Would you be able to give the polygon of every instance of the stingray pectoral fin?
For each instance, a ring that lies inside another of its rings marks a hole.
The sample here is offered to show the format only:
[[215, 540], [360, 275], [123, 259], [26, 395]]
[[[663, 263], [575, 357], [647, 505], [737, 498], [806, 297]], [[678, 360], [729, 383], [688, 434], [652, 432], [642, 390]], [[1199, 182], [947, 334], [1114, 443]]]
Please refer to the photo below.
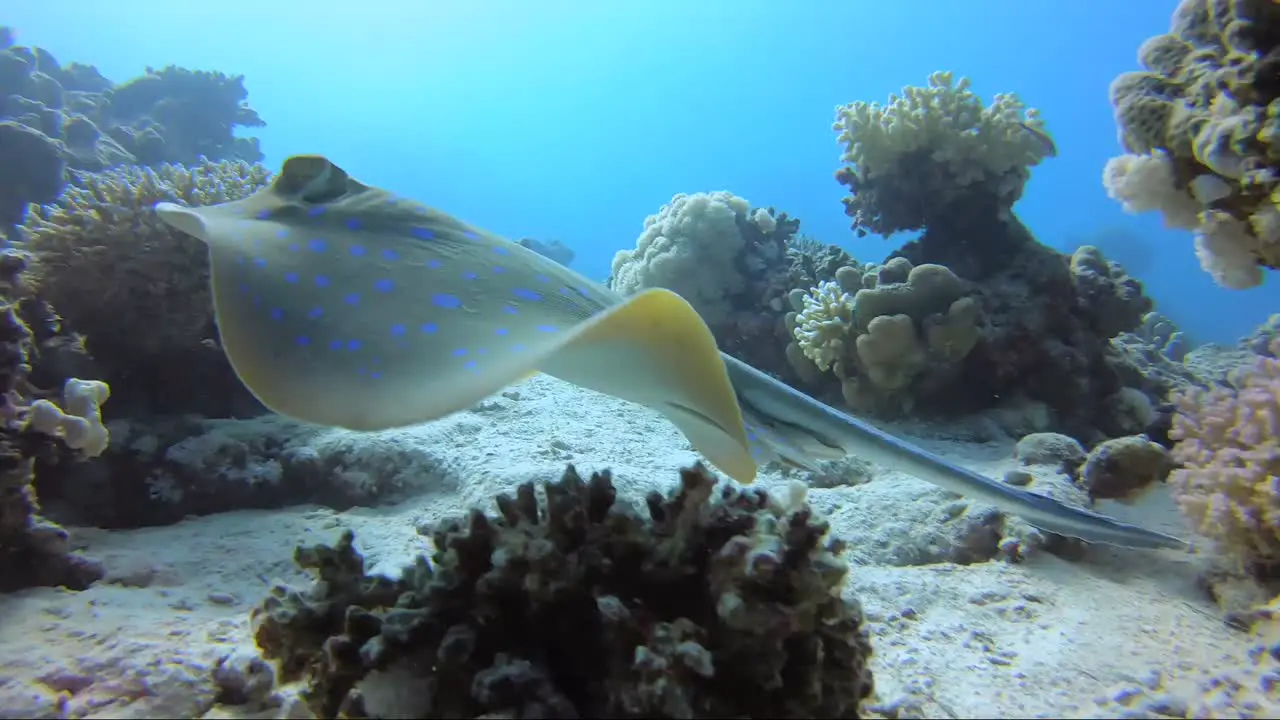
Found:
[[652, 289], [636, 295], [576, 326], [563, 346], [538, 365], [543, 372], [582, 386], [651, 407], [664, 414], [711, 463], [738, 482], [751, 483], [758, 467], [752, 457], [738, 401], [711, 331], [695, 310], [680, 296], [664, 289]]
[[156, 204], [154, 209], [159, 217], [166, 223], [174, 228], [203, 241], [208, 241], [207, 227], [203, 217], [198, 213], [191, 209], [170, 202], [161, 202]]

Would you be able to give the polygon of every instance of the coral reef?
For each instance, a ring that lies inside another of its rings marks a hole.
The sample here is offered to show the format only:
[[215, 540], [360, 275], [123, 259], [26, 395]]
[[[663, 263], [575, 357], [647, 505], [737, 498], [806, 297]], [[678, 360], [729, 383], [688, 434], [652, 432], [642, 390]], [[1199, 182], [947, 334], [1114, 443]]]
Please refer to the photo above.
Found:
[[915, 266], [903, 258], [895, 258], [881, 267], [862, 270], [847, 266], [836, 273], [836, 280], [821, 283], [811, 291], [794, 293], [790, 299], [796, 311], [786, 317], [795, 338], [786, 355], [802, 378], [813, 374], [803, 365], [809, 363], [823, 371], [831, 369], [840, 380], [842, 396], [850, 407], [863, 411], [909, 410], [915, 398], [948, 384], [978, 339], [978, 309], [963, 282], [944, 266], [926, 264]]
[[789, 332], [783, 322], [787, 294], [795, 287], [807, 287], [834, 276], [835, 268], [854, 262], [844, 251], [798, 235], [799, 221], [771, 208], [752, 208], [746, 200], [723, 191], [676, 196], [655, 215], [648, 217], [634, 249], [619, 251], [614, 258], [610, 287], [626, 295], [654, 286], [674, 290], [692, 303], [712, 329], [722, 349], [758, 368], [785, 375], [792, 374], [783, 352]]
[[[1226, 553], [1241, 560], [1250, 571], [1261, 577], [1273, 577], [1280, 566], [1280, 458], [1280, 360], [1270, 357], [1258, 357], [1254, 365], [1237, 373], [1232, 387], [1189, 388], [1174, 397], [1179, 410], [1173, 421], [1174, 459], [1182, 465], [1169, 476], [1177, 504], [1201, 533], [1218, 541]], [[1280, 341], [1272, 345], [1273, 354], [1280, 351]]]
[[982, 213], [1003, 214], [1019, 199], [1031, 167], [1057, 152], [1035, 109], [1027, 109], [1014, 94], [999, 94], [988, 107], [971, 91], [968, 77], [955, 80], [951, 72], [935, 72], [928, 79], [927, 87], [904, 87], [901, 96], [892, 96], [887, 105], [859, 101], [837, 108], [834, 128], [847, 148], [842, 160], [850, 165], [837, 172], [837, 179], [852, 190], [844, 205], [859, 236], [871, 233], [887, 236], [899, 231], [921, 229], [962, 212], [962, 206], [977, 205]]
[[1195, 251], [1203, 269], [1224, 287], [1242, 290], [1262, 283], [1264, 268], [1280, 267], [1280, 79], [1280, 5], [1270, 0], [1181, 0], [1173, 15], [1169, 33], [1149, 38], [1137, 52], [1143, 70], [1123, 73], [1112, 82], [1109, 93], [1125, 154], [1108, 161], [1102, 179], [1109, 194], [1131, 212], [1160, 211], [1167, 225], [1195, 231]]
[[780, 503], [759, 490], [716, 489], [715, 480], [699, 467], [683, 471], [680, 486], [670, 495], [651, 494], [646, 519], [616, 504], [616, 492], [607, 472], [584, 480], [570, 467], [559, 482], [546, 484], [543, 503], [531, 483], [496, 498], [498, 518], [477, 511], [428, 531], [436, 547], [430, 561], [421, 557], [398, 580], [368, 576], [348, 530], [336, 546], [298, 547], [295, 562], [318, 573], [317, 585], [304, 593], [277, 586], [253, 614], [254, 633], [265, 657], [279, 661], [281, 680], [305, 679], [304, 701], [319, 717], [857, 717], [872, 685], [860, 607], [840, 597], [848, 569], [838, 540], [823, 540], [828, 529], [798, 495]]
[[[95, 172], [119, 165], [195, 164], [203, 159], [259, 162], [262, 158], [257, 138], [234, 136], [235, 127], [260, 127], [266, 123], [244, 103], [247, 96], [242, 77], [170, 67], [159, 70], [147, 69], [145, 75], [116, 86], [91, 66], [74, 63], [64, 65], [42, 48], [13, 45], [0, 47], [0, 237], [22, 222], [27, 205], [53, 202], [66, 180], [64, 168]], [[0, 27], [0, 34], [11, 37], [8, 28]]]
[[63, 357], [78, 348], [62, 334], [55, 315], [42, 301], [29, 295], [21, 277], [26, 265], [18, 255], [0, 254], [0, 370], [0, 593], [33, 586], [61, 586], [81, 590], [103, 576], [101, 565], [72, 551], [69, 535], [64, 529], [42, 517], [34, 485], [37, 474], [93, 456], [104, 450], [108, 439], [100, 424], [99, 405], [106, 399], [107, 388], [103, 383], [66, 377], [64, 396], [55, 403], [33, 381], [42, 377], [49, 379], [70, 367]]
[[98, 173], [78, 173], [54, 203], [33, 207], [23, 227], [31, 263], [30, 278], [40, 296], [57, 308], [71, 330], [85, 335], [87, 348], [107, 380], [118, 392], [121, 408], [134, 416], [147, 412], [199, 412], [217, 417], [257, 412], [217, 345], [208, 285], [207, 249], [196, 239], [173, 230], [157, 219], [152, 206], [161, 200], [195, 207], [243, 198], [265, 185], [269, 175], [263, 167], [244, 162], [203, 162], [194, 166], [124, 167]]
[[365, 434], [308, 425], [270, 414], [246, 420], [206, 419], [188, 416], [113, 420], [108, 423], [112, 444], [94, 463], [63, 465], [41, 474], [37, 487], [47, 516], [63, 523], [113, 529], [166, 525], [187, 518], [250, 508], [267, 509], [312, 504], [343, 510], [356, 506], [370, 507], [402, 501], [442, 483], [438, 450], [396, 440], [375, 440]]
[[1121, 333], [1135, 329], [1152, 306], [1138, 281], [1092, 246], [1081, 246], [1070, 257], [1041, 245], [1011, 212], [1034, 165], [1057, 153], [1038, 116], [1013, 95], [1000, 95], [987, 107], [969, 88], [968, 80], [954, 81], [950, 73], [934, 73], [927, 87], [910, 87], [884, 105], [857, 102], [837, 109], [836, 130], [849, 164], [836, 177], [854, 191], [844, 202], [859, 235], [923, 229], [923, 233], [892, 255], [916, 266], [942, 266], [962, 284], [979, 334], [966, 353], [957, 354], [955, 369], [924, 394], [910, 390], [917, 412], [971, 412], [999, 406], [1044, 406], [1049, 426], [1092, 443], [1112, 433], [1109, 399], [1129, 383], [1156, 399], [1169, 388], [1147, 381], [1109, 341]]

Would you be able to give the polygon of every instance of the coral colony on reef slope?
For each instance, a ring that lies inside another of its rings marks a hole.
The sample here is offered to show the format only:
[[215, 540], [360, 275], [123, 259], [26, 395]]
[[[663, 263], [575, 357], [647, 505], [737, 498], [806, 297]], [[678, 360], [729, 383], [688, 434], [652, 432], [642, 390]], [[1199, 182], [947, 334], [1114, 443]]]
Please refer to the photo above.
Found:
[[[926, 626], [921, 607], [865, 614], [860, 603], [887, 567], [937, 566], [927, 582], [955, 586], [986, 567], [1023, 595], [1011, 616], [1050, 611], [1053, 594], [1007, 565], [1042, 549], [1065, 558], [1115, 562], [954, 497], [894, 495], [872, 514], [850, 520], [851, 508], [880, 491], [871, 469], [846, 460], [783, 480], [769, 467], [770, 491], [728, 485], [698, 464], [663, 492], [628, 473], [563, 474], [488, 486], [445, 514], [424, 513], [416, 528], [427, 548], [396, 576], [375, 572], [350, 529], [303, 542], [293, 555], [305, 586], [277, 583], [229, 616], [251, 631], [254, 654], [223, 653], [208, 672], [174, 686], [120, 684], [68, 669], [0, 678], [0, 713], [53, 716], [233, 713], [329, 717], [840, 717], [1045, 712], [1183, 717], [1275, 714], [1280, 540], [1280, 315], [1235, 348], [1194, 347], [1124, 268], [1090, 245], [1066, 255], [1042, 245], [1013, 212], [1034, 167], [1057, 155], [1048, 120], [1010, 93], [984, 103], [964, 78], [940, 71], [882, 103], [854, 102], [835, 110], [845, 208], [857, 236], [921, 232], [881, 263], [861, 264], [840, 249], [801, 234], [799, 219], [725, 191], [680, 193], [646, 220], [633, 248], [617, 252], [608, 284], [623, 295], [664, 286], [695, 306], [724, 350], [823, 401], [879, 421], [951, 427], [990, 444], [1018, 439], [1006, 481], [1077, 504], [1142, 502], [1167, 491], [1202, 542], [1191, 569], [1233, 625], [1248, 631], [1249, 662], [1220, 670], [1221, 659], [1171, 644], [1154, 663], [1163, 676], [1102, 700], [1016, 700], [1028, 685], [962, 695], [997, 698], [949, 710], [947, 676], [913, 681], [930, 654], [904, 655], [911, 632], [940, 647], [958, 632], [983, 653], [973, 673], [1002, 673], [1016, 655], [965, 624]], [[454, 449], [317, 428], [269, 415], [241, 386], [217, 343], [204, 247], [156, 219], [157, 201], [197, 207], [247, 197], [270, 182], [255, 139], [234, 137], [232, 128], [261, 126], [240, 77], [168, 67], [117, 85], [86, 64], [61, 64], [43, 49], [15, 45], [6, 30], [0, 33], [0, 231], [11, 240], [0, 260], [4, 342], [0, 485], [0, 593], [47, 586], [87, 592], [146, 583], [83, 553], [65, 526], [161, 530], [229, 511], [322, 505], [337, 511], [410, 500], [459, 481], [444, 459]], [[1280, 5], [1264, 0], [1183, 0], [1169, 30], [1138, 51], [1143, 70], [1118, 76], [1110, 91], [1124, 154], [1106, 164], [1106, 189], [1130, 211], [1160, 210], [1168, 224], [1191, 229], [1202, 266], [1226, 287], [1251, 287], [1280, 262], [1276, 132], [1280, 118]], [[434, 437], [467, 448], [480, 420], [463, 419]], [[526, 402], [519, 388], [473, 409], [476, 419]], [[574, 255], [563, 244], [527, 239], [520, 244], [566, 265]], [[563, 469], [574, 448], [555, 440], [546, 461]], [[1174, 676], [1194, 672], [1207, 684], [1175, 689]], [[570, 418], [579, 395], [546, 411]], [[482, 464], [465, 473], [493, 478], [491, 451]], [[1188, 603], [1161, 586], [1151, 602]], [[1169, 658], [1191, 652], [1191, 670]]]

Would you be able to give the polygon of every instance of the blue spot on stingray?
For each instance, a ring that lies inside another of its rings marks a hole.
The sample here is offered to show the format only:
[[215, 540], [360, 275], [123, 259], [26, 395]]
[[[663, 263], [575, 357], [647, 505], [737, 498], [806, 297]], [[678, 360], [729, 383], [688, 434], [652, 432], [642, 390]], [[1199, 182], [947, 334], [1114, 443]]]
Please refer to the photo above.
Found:
[[426, 264], [427, 267], [431, 269], [439, 269], [442, 265], [441, 261], [434, 260], [429, 260]]
[[289, 234], [288, 229], [281, 229], [277, 230], [275, 234], [278, 239], [285, 239]]
[[295, 252], [300, 251], [301, 247], [298, 243], [292, 243], [288, 246], [290, 251]]
[[241, 294], [246, 294], [249, 292], [249, 288], [247, 284], [243, 283], [239, 283], [237, 286], [237, 291]]
[[287, 282], [292, 283], [299, 283], [299, 274], [296, 272], [287, 272], [284, 276]]
[[544, 274], [540, 274], [536, 276], [536, 280], [541, 283], [548, 284], [552, 282], [550, 277]]
[[342, 340], [335, 339], [330, 341], [328, 347], [332, 350], [339, 350], [343, 348], [344, 344]]
[[258, 267], [265, 267], [266, 263], [265, 259], [261, 258], [256, 258], [253, 260], [253, 264]]
[[317, 287], [328, 287], [331, 283], [330, 279], [326, 276], [315, 276], [314, 282]]
[[279, 321], [283, 319], [284, 314], [282, 309], [278, 308], [273, 308], [270, 312], [270, 318], [274, 321]]
[[319, 307], [313, 307], [308, 313], [307, 317], [312, 320], [319, 319], [324, 313], [323, 308]]
[[509, 255], [509, 249], [505, 247], [501, 246], [495, 246], [494, 249], [495, 253], [502, 255]]
[[479, 235], [475, 232], [471, 230], [467, 230], [462, 233], [464, 237], [468, 239], [473, 240], [479, 239]]
[[467, 355], [468, 352], [466, 348], [458, 348], [453, 351], [452, 355], [456, 357], [461, 357]]
[[526, 346], [522, 344], [517, 344], [512, 346], [512, 350], [516, 352], [520, 352], [525, 350]]
[[314, 252], [322, 252], [326, 250], [328, 244], [322, 239], [312, 239], [307, 242], [308, 249]]
[[343, 297], [345, 303], [352, 305], [358, 305], [360, 301], [360, 297], [358, 293], [349, 293]]
[[494, 266], [491, 271], [496, 274], [501, 274], [505, 273], [505, 268], [501, 266]]
[[431, 240], [435, 238], [435, 233], [431, 230], [427, 228], [419, 226], [411, 227], [410, 234], [415, 238], [421, 240]]
[[390, 329], [392, 335], [397, 337], [405, 335], [406, 331], [406, 327], [402, 324], [393, 324]]
[[506, 328], [499, 328], [495, 330], [496, 334], [500, 336], [505, 336], [509, 334], [509, 330]]
[[349, 252], [351, 256], [356, 257], [362, 257], [367, 253], [366, 249], [362, 246], [354, 245], [349, 248]]
[[515, 306], [511, 305], [507, 305], [503, 307], [503, 313], [513, 315], [518, 314], [518, 310]]
[[487, 355], [489, 351], [488, 350], [487, 348], [480, 348], [477, 350], [477, 354], [482, 356]]
[[312, 343], [310, 337], [304, 335], [300, 335], [295, 338], [295, 343], [300, 346], [308, 346]]
[[255, 218], [259, 220], [264, 220], [269, 219], [272, 215], [273, 211], [270, 209], [266, 209], [256, 213]]
[[437, 324], [429, 322], [421, 325], [419, 329], [422, 332], [426, 334], [433, 334], [437, 332], [439, 328]]
[[317, 217], [323, 214], [327, 210], [322, 206], [317, 206], [312, 208], [308, 211], [308, 215], [312, 217]]
[[513, 290], [513, 294], [518, 298], [523, 300], [536, 301], [541, 300], [543, 296], [538, 292], [522, 288], [517, 288]]
[[382, 377], [382, 373], [377, 371], [375, 371], [370, 373], [370, 377], [375, 380], [379, 379]]
[[356, 231], [360, 229], [362, 224], [358, 219], [354, 218], [350, 218], [345, 221], [345, 225], [349, 230]]
[[395, 261], [399, 259], [399, 253], [393, 250], [389, 249], [385, 249], [381, 251], [381, 255], [384, 260], [391, 261]]
[[378, 280], [374, 283], [374, 287], [377, 291], [386, 293], [392, 291], [394, 287], [394, 284], [392, 280], [383, 278]]
[[355, 351], [361, 349], [362, 343], [358, 340], [349, 340], [347, 343], [347, 349], [351, 351]]
[[442, 308], [455, 309], [461, 307], [461, 300], [455, 295], [444, 293], [433, 294], [432, 300], [435, 305]]
[[242, 265], [246, 263], [246, 258], [243, 256], [237, 256], [234, 262], [238, 265]]
[[254, 296], [251, 300], [252, 304], [256, 307], [260, 306], [262, 304], [262, 300], [260, 296]]
[[471, 360], [464, 363], [464, 368], [470, 370], [475, 370], [478, 368], [478, 364], [476, 360]]
[[478, 277], [476, 273], [472, 272], [464, 272], [462, 275], [463, 278], [467, 280], [474, 280]]
[[552, 325], [540, 325], [536, 328], [541, 332], [545, 332], [550, 333], [559, 331], [557, 327]]
[[572, 289], [568, 287], [561, 287], [558, 292], [563, 295], [568, 296], [572, 295], [573, 293]]

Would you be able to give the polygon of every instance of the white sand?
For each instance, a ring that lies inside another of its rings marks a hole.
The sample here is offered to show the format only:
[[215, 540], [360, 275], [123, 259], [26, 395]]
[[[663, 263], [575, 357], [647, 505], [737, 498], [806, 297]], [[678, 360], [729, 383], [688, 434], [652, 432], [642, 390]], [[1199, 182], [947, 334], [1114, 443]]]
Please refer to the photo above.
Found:
[[[556, 478], [570, 460], [584, 473], [610, 466], [623, 497], [635, 500], [650, 489], [671, 487], [678, 469], [696, 459], [686, 442], [655, 413], [539, 377], [465, 412], [427, 426], [369, 437], [366, 459], [390, 449], [420, 465], [421, 492], [401, 505], [336, 513], [319, 507], [239, 512], [193, 519], [168, 527], [129, 531], [74, 530], [75, 541], [107, 565], [109, 577], [83, 593], [43, 588], [0, 597], [0, 717], [178, 717], [279, 716], [282, 708], [214, 706], [220, 687], [244, 682], [254, 654], [247, 617], [272, 580], [306, 581], [292, 566], [291, 549], [298, 543], [333, 542], [342, 527], [353, 528], [371, 571], [393, 573], [427, 547], [414, 525], [459, 512], [525, 480]], [[1184, 553], [1094, 549], [1076, 563], [1040, 553], [1021, 563], [911, 565], [946, 548], [945, 518], [954, 511], [955, 498], [909, 477], [877, 470], [866, 484], [811, 490], [810, 501], [830, 517], [835, 532], [853, 542], [849, 589], [864, 603], [873, 637], [878, 710], [906, 717], [1151, 716], [1184, 712], [1280, 717], [1280, 700], [1257, 690], [1261, 669], [1248, 667], [1249, 638], [1224, 626], [1219, 612], [1194, 582], [1203, 558]], [[979, 445], [931, 439], [926, 446], [994, 477], [1013, 466], [1010, 443]], [[1143, 507], [1102, 509], [1185, 534], [1167, 499], [1157, 497]], [[1229, 679], [1207, 696], [1203, 692], [1216, 677]], [[767, 472], [760, 482], [768, 486], [783, 479]]]

